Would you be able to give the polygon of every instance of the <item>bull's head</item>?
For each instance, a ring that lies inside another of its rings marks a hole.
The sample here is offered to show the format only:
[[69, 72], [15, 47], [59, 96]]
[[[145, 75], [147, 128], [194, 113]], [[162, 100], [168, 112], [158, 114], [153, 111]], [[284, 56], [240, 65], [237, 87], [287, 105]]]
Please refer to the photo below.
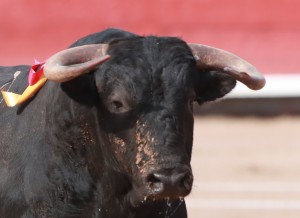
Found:
[[249, 63], [234, 55], [222, 50], [198, 44], [188, 44], [176, 38], [141, 37], [131, 39], [117, 40], [109, 44], [101, 44], [87, 45], [68, 49], [59, 53], [48, 59], [44, 72], [48, 79], [58, 82], [68, 81], [82, 74], [93, 71], [96, 85], [101, 101], [99, 112], [103, 118], [101, 125], [106, 131], [112, 146], [112, 152], [122, 172], [127, 176], [132, 186], [127, 196], [131, 203], [135, 205], [146, 199], [180, 198], [189, 194], [192, 188], [193, 178], [190, 165], [193, 136], [193, 102], [201, 103], [219, 98], [228, 93], [235, 85], [237, 80], [255, 90], [263, 87], [265, 83], [263, 76]]

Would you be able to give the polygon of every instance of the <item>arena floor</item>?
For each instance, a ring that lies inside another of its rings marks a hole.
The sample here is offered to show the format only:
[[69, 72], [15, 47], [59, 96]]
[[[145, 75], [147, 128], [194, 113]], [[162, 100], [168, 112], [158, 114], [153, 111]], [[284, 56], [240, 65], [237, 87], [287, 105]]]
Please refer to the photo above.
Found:
[[205, 116], [195, 118], [194, 144], [192, 164], [195, 178], [192, 194], [187, 199], [188, 214], [190, 218], [300, 218], [300, 117], [296, 117], [250, 118], [239, 118], [216, 116]]

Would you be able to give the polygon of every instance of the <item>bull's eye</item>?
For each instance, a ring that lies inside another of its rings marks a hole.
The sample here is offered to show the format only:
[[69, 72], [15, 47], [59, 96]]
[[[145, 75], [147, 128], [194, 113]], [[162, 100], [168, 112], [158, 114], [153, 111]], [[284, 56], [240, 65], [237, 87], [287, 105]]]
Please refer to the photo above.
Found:
[[123, 107], [123, 103], [119, 101], [114, 100], [114, 101], [111, 102], [111, 104], [112, 108], [118, 110], [122, 108]]
[[118, 90], [119, 91], [114, 93], [106, 99], [105, 103], [109, 111], [113, 113], [125, 113], [130, 111], [131, 109], [130, 105], [130, 101], [126, 94], [127, 93], [123, 93]]

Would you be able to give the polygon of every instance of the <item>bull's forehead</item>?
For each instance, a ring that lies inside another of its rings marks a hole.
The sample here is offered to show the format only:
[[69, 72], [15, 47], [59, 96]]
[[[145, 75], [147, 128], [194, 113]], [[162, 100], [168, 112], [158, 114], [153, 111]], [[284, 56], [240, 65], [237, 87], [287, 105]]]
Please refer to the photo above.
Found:
[[118, 40], [111, 43], [109, 53], [111, 55], [111, 59], [108, 63], [108, 68], [106, 71], [106, 79], [110, 80], [105, 83], [112, 85], [111, 87], [119, 88], [129, 92], [137, 98], [141, 100], [153, 97], [158, 97], [163, 95], [171, 97], [188, 92], [191, 88], [193, 79], [195, 72], [195, 61], [189, 48], [185, 42], [177, 38], [163, 37], [157, 37], [152, 36], [148, 37], [141, 37], [123, 40]]

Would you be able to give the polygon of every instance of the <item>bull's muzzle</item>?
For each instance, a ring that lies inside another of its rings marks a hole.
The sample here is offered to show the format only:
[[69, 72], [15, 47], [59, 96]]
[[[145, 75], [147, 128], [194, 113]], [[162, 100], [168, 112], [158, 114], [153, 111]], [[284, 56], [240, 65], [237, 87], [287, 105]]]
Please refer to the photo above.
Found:
[[182, 197], [184, 197], [189, 194], [192, 188], [193, 180], [193, 176], [190, 168], [186, 167], [185, 168], [165, 169], [150, 173], [147, 177], [147, 182], [150, 194], [153, 198], [160, 199], [165, 198], [176, 199]]

